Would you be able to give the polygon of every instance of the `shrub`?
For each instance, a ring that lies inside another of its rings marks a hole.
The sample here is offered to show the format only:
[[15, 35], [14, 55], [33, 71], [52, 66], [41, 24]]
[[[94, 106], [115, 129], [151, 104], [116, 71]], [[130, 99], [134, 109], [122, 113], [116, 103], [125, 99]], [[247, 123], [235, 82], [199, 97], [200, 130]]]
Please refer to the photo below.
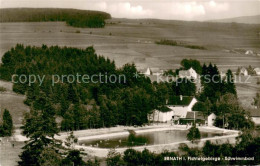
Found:
[[4, 92], [8, 90], [7, 89], [3, 87], [0, 87], [0, 92]]
[[110, 166], [115, 166], [122, 165], [121, 154], [115, 151], [115, 149], [111, 149], [108, 154], [107, 157], [106, 162], [107, 160], [107, 165]]
[[201, 137], [200, 133], [198, 128], [196, 128], [196, 124], [194, 122], [193, 125], [189, 130], [189, 133], [187, 135], [187, 139], [193, 143], [195, 140], [199, 140]]
[[205, 50], [206, 48], [202, 46], [193, 45], [189, 45], [179, 41], [169, 40], [159, 40], [161, 41], [156, 41], [155, 43], [160, 45], [164, 45], [177, 46], [188, 48], [193, 49], [198, 49]]

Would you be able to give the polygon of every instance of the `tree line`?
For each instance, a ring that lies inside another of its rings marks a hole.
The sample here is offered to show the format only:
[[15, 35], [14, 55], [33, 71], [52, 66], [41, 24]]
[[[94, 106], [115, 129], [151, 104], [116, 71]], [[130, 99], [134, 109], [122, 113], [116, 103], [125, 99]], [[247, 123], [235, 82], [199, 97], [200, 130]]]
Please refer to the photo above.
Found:
[[111, 18], [110, 14], [104, 12], [96, 11], [81, 10], [73, 9], [62, 9], [40, 8], [13, 8], [11, 9], [0, 9], [0, 22], [37, 22], [58, 21], [65, 21], [68, 25], [76, 27], [101, 28], [105, 26], [105, 20]]
[[216, 126], [225, 128], [236, 129], [254, 129], [254, 124], [251, 120], [249, 113], [240, 105], [238, 98], [233, 74], [231, 70], [227, 70], [225, 76], [221, 76], [217, 66], [210, 63], [209, 65], [204, 64], [202, 67], [201, 82], [203, 90], [197, 97], [199, 101], [194, 107], [193, 110], [200, 109], [205, 115], [209, 115], [211, 113], [215, 113], [217, 116], [215, 123]]

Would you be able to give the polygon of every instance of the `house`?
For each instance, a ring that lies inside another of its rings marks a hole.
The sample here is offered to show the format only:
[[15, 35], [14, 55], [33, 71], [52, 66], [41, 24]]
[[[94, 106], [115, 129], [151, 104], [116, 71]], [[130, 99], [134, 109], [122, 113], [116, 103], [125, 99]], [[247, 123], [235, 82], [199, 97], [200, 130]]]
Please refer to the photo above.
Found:
[[179, 95], [181, 96], [176, 96], [171, 98], [167, 101], [166, 106], [166, 107], [170, 109], [166, 111], [154, 110], [152, 114], [148, 115], [149, 120], [154, 121], [161, 122], [165, 122], [173, 120], [178, 120], [181, 118], [185, 118], [187, 113], [187, 112], [192, 111], [192, 108], [197, 101], [195, 97], [189, 96], [185, 96]]
[[176, 96], [171, 99], [167, 105], [167, 107], [171, 109], [173, 112], [174, 116], [180, 117], [181, 118], [185, 118], [188, 111], [192, 111], [192, 107], [197, 103], [197, 99], [195, 97], [189, 96], [185, 96], [179, 95], [181, 96]]
[[149, 77], [152, 83], [153, 82], [157, 82], [158, 83], [163, 82], [167, 82], [171, 81], [171, 78], [166, 76], [160, 75], [150, 75], [146, 76]]
[[216, 120], [216, 115], [213, 113], [212, 113], [208, 116], [204, 115], [203, 112], [199, 111], [188, 111], [185, 118], [180, 118], [178, 123], [183, 124], [190, 124], [194, 122], [202, 125], [206, 124], [208, 126], [212, 126], [210, 127], [214, 126], [215, 118]]
[[250, 111], [249, 109], [250, 117], [251, 117], [253, 122], [257, 125], [260, 125], [260, 109], [251, 109]]
[[162, 70], [158, 68], [151, 68], [152, 74], [153, 75], [163, 75], [163, 70]]
[[210, 126], [214, 126], [215, 121], [216, 119], [216, 115], [213, 113], [211, 113], [207, 118], [207, 125]]
[[163, 74], [163, 70], [161, 70], [158, 68], [152, 68], [148, 67], [147, 69], [141, 70], [139, 71], [146, 76], [147, 76], [156, 75], [154, 76], [158, 75], [162, 75]]
[[246, 68], [244, 67], [243, 66], [240, 70], [240, 74], [245, 75], [243, 76], [248, 76], [248, 72]]
[[145, 75], [147, 75], [145, 76], [152, 75], [152, 72], [150, 68], [149, 67], [145, 70], [146, 71], [141, 73]]
[[244, 53], [247, 55], [253, 55], [254, 54], [252, 50], [248, 50]]
[[196, 79], [198, 78], [198, 74], [196, 72], [193, 68], [188, 69], [190, 70], [183, 70], [179, 71], [179, 77], [181, 78]]
[[151, 121], [158, 122], [166, 122], [171, 121], [171, 120], [173, 116], [173, 112], [172, 110], [166, 111], [162, 111], [157, 109], [155, 110], [154, 110], [152, 114], [148, 115], [148, 119]]
[[256, 74], [256, 75], [260, 75], [260, 68], [255, 68], [254, 70]]

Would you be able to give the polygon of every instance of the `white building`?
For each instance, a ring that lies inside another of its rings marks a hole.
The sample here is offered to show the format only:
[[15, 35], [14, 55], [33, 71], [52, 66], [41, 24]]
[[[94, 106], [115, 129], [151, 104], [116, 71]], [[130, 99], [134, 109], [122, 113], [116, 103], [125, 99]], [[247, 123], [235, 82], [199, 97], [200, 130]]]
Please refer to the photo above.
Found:
[[256, 73], [256, 75], [260, 75], [260, 68], [255, 68], [254, 70]]
[[142, 74], [149, 76], [147, 75], [152, 75], [152, 72], [150, 68], [148, 67], [144, 73]]
[[169, 103], [167, 103], [167, 107], [171, 110], [165, 112], [158, 110], [154, 110], [152, 114], [149, 115], [149, 120], [161, 122], [165, 122], [170, 121], [173, 119], [177, 120], [177, 119], [186, 117], [187, 112], [192, 111], [192, 108], [197, 101], [198, 100], [194, 97], [186, 96], [176, 96], [169, 100]]
[[253, 55], [255, 53], [251, 50], [248, 50], [244, 53], [247, 55]]
[[198, 74], [196, 72], [193, 68], [188, 69], [190, 70], [183, 70], [179, 71], [179, 77], [181, 78], [185, 78], [192, 79], [190, 78], [194, 79], [197, 79], [198, 78]]
[[240, 74], [245, 75], [243, 76], [248, 76], [248, 72], [246, 68], [244, 67], [243, 66], [240, 70]]
[[216, 115], [213, 113], [212, 113], [208, 116], [207, 121], [207, 125], [210, 126], [214, 126], [215, 121], [216, 119]]
[[163, 112], [159, 110], [154, 110], [152, 114], [148, 115], [148, 119], [151, 121], [160, 122], [166, 122], [171, 120], [173, 116], [173, 111]]
[[174, 101], [171, 103], [170, 101], [169, 104], [167, 106], [173, 111], [173, 115], [181, 118], [185, 118], [188, 111], [192, 111], [192, 107], [194, 106], [197, 101], [198, 100], [194, 97], [186, 96], [181, 96], [179, 97], [175, 97]]
[[257, 125], [260, 125], [260, 109], [251, 109], [253, 110], [249, 110], [250, 114], [250, 118], [251, 117], [253, 122]]
[[163, 70], [161, 70], [158, 68], [153, 68], [147, 67], [149, 68], [139, 71], [146, 76], [158, 75], [156, 76], [161, 75], [163, 74]]

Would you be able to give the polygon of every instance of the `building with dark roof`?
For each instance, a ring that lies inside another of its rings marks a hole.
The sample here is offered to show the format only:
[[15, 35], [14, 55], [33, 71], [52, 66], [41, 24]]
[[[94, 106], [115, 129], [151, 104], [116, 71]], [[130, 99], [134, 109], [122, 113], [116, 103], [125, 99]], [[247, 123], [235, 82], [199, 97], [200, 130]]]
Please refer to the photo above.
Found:
[[168, 102], [169, 103], [165, 103], [169, 106], [188, 106], [194, 98], [193, 96], [185, 96], [179, 95], [181, 96], [175, 96], [169, 99]]
[[201, 111], [192, 111], [192, 108], [198, 100], [194, 97], [190, 96], [176, 96], [171, 98], [167, 101], [165, 108], [166, 106], [168, 109], [161, 110], [159, 109], [154, 110], [148, 117], [150, 121], [159, 122], [168, 122], [170, 121], [175, 123], [176, 124], [182, 124], [193, 123], [193, 122], [201, 124], [206, 124], [209, 126], [213, 126], [216, 118], [216, 115], [213, 113], [208, 116], [204, 115]]
[[198, 111], [191, 111], [187, 112], [187, 113], [185, 118], [180, 118], [179, 123], [183, 124], [192, 123], [194, 122], [197, 123], [205, 124], [206, 119], [206, 115], [205, 117], [202, 112]]
[[179, 77], [181, 78], [196, 79], [198, 78], [198, 75], [196, 71], [192, 68], [188, 69], [190, 70], [180, 70], [179, 73]]
[[146, 76], [158, 75], [162, 75], [163, 74], [163, 70], [162, 70], [158, 68], [152, 68], [148, 67], [147, 69], [143, 69], [139, 70], [141, 74], [144, 74]]
[[187, 96], [175, 96], [177, 97], [170, 98], [166, 104], [166, 105], [169, 109], [169, 111], [166, 111], [154, 110], [152, 114], [149, 115], [149, 119], [153, 121], [165, 122], [170, 121], [173, 119], [178, 119], [187, 117], [186, 116], [187, 112], [192, 111], [192, 108], [197, 101], [195, 97]]
[[253, 122], [257, 125], [260, 125], [260, 109], [251, 109], [250, 111], [249, 109], [250, 117], [251, 117]]

